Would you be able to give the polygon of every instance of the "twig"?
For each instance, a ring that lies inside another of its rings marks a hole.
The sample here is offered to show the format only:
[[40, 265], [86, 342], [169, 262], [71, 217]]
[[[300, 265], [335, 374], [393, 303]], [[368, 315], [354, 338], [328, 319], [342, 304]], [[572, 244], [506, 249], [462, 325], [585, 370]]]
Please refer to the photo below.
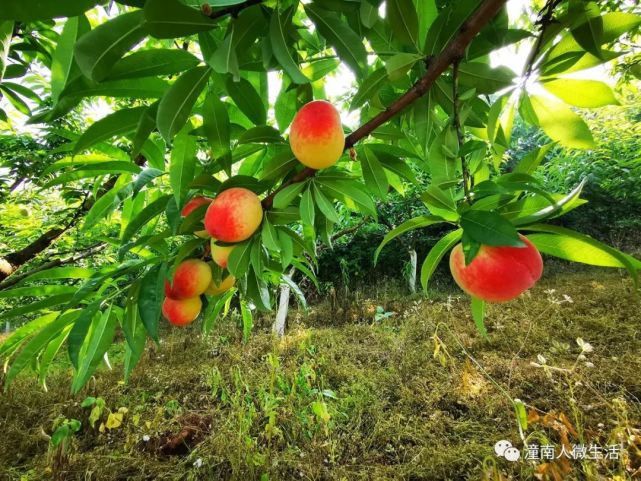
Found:
[[52, 268], [59, 267], [77, 262], [80, 260], [93, 256], [102, 250], [104, 243], [98, 243], [88, 248], [80, 250], [76, 254], [64, 259], [62, 258], [52, 260], [24, 273], [12, 275], [0, 284], [0, 290], [4, 290], [17, 284], [27, 277], [42, 271]]
[[543, 41], [548, 28], [552, 24], [554, 9], [560, 4], [562, 0], [548, 0], [546, 4], [539, 13], [539, 17], [536, 23], [540, 25], [539, 35], [537, 37], [535, 44], [530, 53], [526, 62], [524, 72], [522, 77], [524, 83], [531, 75], [541, 48], [543, 45]]
[[[359, 141], [367, 137], [376, 129], [390, 120], [418, 99], [427, 93], [442, 73], [446, 71], [453, 62], [464, 56], [465, 50], [482, 28], [491, 21], [505, 4], [507, 0], [486, 0], [471, 16], [460, 29], [459, 33], [442, 52], [431, 60], [424, 76], [404, 94], [383, 111], [346, 137], [345, 150], [350, 149]], [[306, 168], [289, 181], [284, 183], [263, 200], [263, 208], [268, 209], [272, 206], [274, 197], [280, 190], [293, 183], [302, 181], [317, 174], [315, 170]]]
[[[459, 147], [459, 152], [462, 152], [464, 142], [464, 138], [460, 118], [460, 102], [458, 85], [459, 77], [459, 69], [460, 59], [456, 59], [453, 64], [453, 124], [456, 131]], [[461, 153], [460, 158], [462, 170], [463, 184], [465, 198], [468, 204], [472, 203], [470, 194], [471, 178], [465, 155]]]
[[261, 4], [264, 0], [248, 0], [243, 3], [218, 10], [213, 11], [208, 4], [203, 5], [202, 10], [205, 15], [212, 19], [216, 19], [230, 14], [233, 18], [237, 17], [240, 12], [246, 8], [256, 5]]

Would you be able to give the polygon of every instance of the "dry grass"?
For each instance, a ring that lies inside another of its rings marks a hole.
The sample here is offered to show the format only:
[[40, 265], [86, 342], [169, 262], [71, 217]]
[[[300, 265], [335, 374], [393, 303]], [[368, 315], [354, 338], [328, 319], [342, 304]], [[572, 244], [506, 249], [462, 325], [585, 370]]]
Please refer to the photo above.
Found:
[[[196, 336], [197, 330], [170, 333], [159, 347], [150, 346], [129, 385], [121, 384], [121, 372], [103, 370], [78, 398], [69, 396], [69, 370], [62, 362], [49, 381], [49, 393], [42, 392], [31, 378], [20, 379], [8, 394], [0, 395], [0, 421], [4, 434], [0, 441], [0, 479], [23, 480], [54, 478], [74, 480], [156, 479], [171, 480], [219, 479], [250, 480], [413, 480], [476, 479], [531, 479], [537, 470], [550, 476], [565, 469], [567, 479], [631, 479], [640, 462], [641, 376], [640, 306], [628, 279], [615, 272], [589, 269], [548, 276], [529, 295], [509, 304], [488, 309], [489, 342], [477, 335], [465, 300], [442, 294], [433, 299], [395, 295], [391, 289], [370, 300], [361, 293], [357, 302], [320, 305], [308, 316], [296, 312], [288, 337], [279, 342], [268, 335], [266, 319], [246, 346], [232, 320], [220, 326], [215, 335], [207, 340]], [[623, 443], [627, 452], [622, 462], [578, 462], [540, 467], [526, 462], [512, 463], [493, 457], [493, 443], [502, 438], [521, 446], [512, 406], [494, 383], [529, 405], [531, 420], [540, 417], [525, 433], [544, 436], [558, 446], [565, 435], [570, 441], [600, 444]], [[55, 464], [45, 435], [51, 434], [55, 418], [78, 418], [84, 425]], [[205, 419], [180, 455], [165, 455], [158, 450], [168, 439]], [[107, 408], [93, 430], [89, 425], [89, 410], [79, 404], [88, 395], [104, 397]], [[127, 409], [121, 426], [100, 433], [99, 425], [122, 406]], [[595, 348], [584, 361], [578, 361], [577, 337], [582, 337]], [[397, 313], [381, 322], [372, 321], [376, 305]], [[549, 368], [532, 366], [543, 355]], [[115, 365], [120, 357], [119, 345], [111, 355]], [[558, 420], [563, 413], [570, 429]], [[440, 346], [439, 356], [433, 357], [436, 343]]]

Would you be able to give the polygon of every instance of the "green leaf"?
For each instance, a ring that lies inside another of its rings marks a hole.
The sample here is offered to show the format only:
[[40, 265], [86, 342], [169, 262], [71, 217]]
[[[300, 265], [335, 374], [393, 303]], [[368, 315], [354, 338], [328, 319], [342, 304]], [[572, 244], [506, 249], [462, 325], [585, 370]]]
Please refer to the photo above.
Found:
[[330, 222], [335, 223], [339, 223], [340, 219], [332, 203], [323, 193], [316, 183], [312, 182], [312, 186], [314, 198], [316, 204], [321, 212]]
[[144, 26], [145, 30], [151, 35], [157, 38], [174, 38], [190, 36], [190, 35], [211, 30], [216, 25], [216, 21], [204, 15], [199, 11], [193, 8], [187, 6], [177, 0], [147, 0], [144, 7], [144, 15], [145, 19]]
[[38, 363], [38, 381], [46, 390], [46, 377], [52, 362], [56, 356], [62, 345], [66, 340], [69, 335], [72, 326], [67, 326], [59, 335], [50, 341], [42, 353]]
[[164, 295], [165, 282], [167, 275], [167, 263], [162, 263], [151, 267], [142, 279], [137, 305], [138, 311], [147, 332], [152, 339], [158, 342], [158, 337], [159, 323]]
[[133, 108], [127, 108], [119, 110], [93, 123], [76, 142], [73, 152], [78, 153], [88, 149], [96, 144], [107, 140], [113, 137], [126, 134], [135, 130], [141, 118], [147, 107], [135, 107]]
[[573, 18], [577, 19], [571, 29], [572, 36], [584, 49], [597, 57], [601, 57], [601, 46], [603, 42], [603, 20], [601, 16], [598, 4], [592, 1], [576, 0], [569, 1], [569, 15]]
[[396, 81], [402, 79], [415, 64], [423, 59], [421, 55], [410, 53], [399, 53], [388, 58], [385, 62], [385, 69], [390, 81]]
[[158, 216], [165, 211], [167, 205], [172, 196], [168, 193], [155, 200], [148, 205], [135, 217], [128, 223], [122, 235], [121, 241], [123, 244], [129, 241], [143, 226], [147, 225], [150, 221]]
[[61, 99], [65, 97], [76, 98], [104, 96], [108, 97], [134, 99], [159, 98], [163, 96], [170, 85], [163, 80], [153, 77], [107, 81], [99, 83], [93, 82], [83, 77], [79, 77], [67, 85], [61, 95]]
[[419, 216], [406, 221], [386, 234], [382, 241], [375, 251], [374, 262], [376, 264], [378, 258], [383, 248], [390, 242], [397, 237], [407, 232], [421, 228], [426, 227], [444, 222], [442, 218], [434, 216]]
[[457, 221], [459, 217], [456, 204], [450, 195], [436, 185], [432, 184], [427, 189], [421, 196], [421, 198], [425, 203], [431, 212], [443, 219], [451, 221]]
[[182, 74], [163, 96], [158, 107], [157, 122], [157, 126], [159, 131], [166, 141], [170, 142], [174, 135], [183, 128], [191, 114], [192, 109], [202, 91], [206, 85], [211, 73], [210, 67], [201, 66], [189, 70]]
[[232, 74], [235, 79], [240, 79], [239, 65], [237, 53], [234, 47], [234, 29], [232, 28], [221, 44], [210, 57], [206, 59], [207, 63], [212, 67], [215, 72], [222, 74]]
[[[82, 15], [77, 17], [69, 18], [65, 23], [57, 43], [56, 48], [53, 54], [50, 68], [51, 72], [51, 99], [55, 105], [58, 101], [61, 93], [66, 85], [73, 67], [74, 53], [74, 46], [78, 38], [84, 31], [88, 31], [90, 27], [88, 20]], [[1, 67], [0, 69], [0, 79], [1, 77]]]
[[61, 294], [63, 295], [50, 296], [44, 299], [25, 305], [19, 306], [7, 311], [4, 311], [1, 318], [5, 321], [12, 319], [16, 317], [61, 305], [73, 298], [73, 295], [69, 294]]
[[374, 144], [370, 144], [370, 149], [376, 153], [377, 158], [380, 162], [383, 168], [415, 184], [418, 184], [418, 180], [411, 168], [406, 162], [384, 152], [382, 154], [373, 148]]
[[81, 310], [69, 334], [68, 353], [73, 366], [77, 369], [79, 365], [78, 361], [81, 348], [88, 332], [91, 324], [96, 314], [98, 313], [102, 300], [98, 299]]
[[537, 147], [523, 157], [511, 172], [518, 173], [533, 174], [534, 172], [545, 158], [550, 149], [556, 145], [555, 141], [540, 147]]
[[272, 50], [275, 57], [290, 77], [294, 83], [303, 84], [310, 82], [299, 69], [297, 64], [292, 57], [289, 48], [290, 41], [286, 37], [286, 23], [290, 22], [290, 17], [287, 13], [276, 11], [272, 13], [270, 24], [270, 38]]
[[84, 385], [95, 370], [102, 359], [107, 350], [112, 344], [118, 322], [110, 307], [100, 317], [96, 317], [92, 323], [90, 331], [87, 335], [86, 343], [83, 347], [82, 355], [80, 358], [80, 364], [72, 383], [72, 393], [76, 394]]
[[542, 232], [545, 234], [532, 234], [527, 237], [541, 252], [570, 261], [606, 267], [626, 268], [635, 281], [635, 285], [638, 284], [638, 272], [641, 268], [641, 261], [636, 259], [590, 237], [562, 227], [542, 224], [535, 224], [522, 229], [538, 232]]
[[238, 144], [259, 143], [280, 143], [284, 142], [278, 130], [272, 127], [265, 125], [259, 125], [259, 126], [249, 129], [240, 136], [238, 140]]
[[523, 432], [527, 431], [528, 427], [528, 417], [525, 404], [519, 399], [514, 399], [514, 408], [516, 417], [520, 427]]
[[299, 304], [305, 310], [307, 310], [307, 302], [303, 292], [299, 285], [292, 280], [292, 278], [284, 274], [281, 277], [282, 281], [289, 286], [293, 293], [294, 293]]
[[360, 85], [358, 90], [352, 99], [350, 106], [350, 110], [356, 110], [372, 98], [383, 86], [387, 80], [387, 72], [385, 68], [380, 68], [371, 73]]
[[363, 155], [361, 158], [361, 165], [364, 178], [365, 184], [370, 192], [382, 199], [386, 199], [389, 188], [389, 183], [385, 172], [373, 151], [366, 146], [363, 149]]
[[489, 339], [486, 327], [484, 322], [485, 314], [485, 301], [472, 297], [471, 300], [471, 305], [472, 315], [475, 322], [476, 327], [478, 331], [484, 339]]
[[19, 287], [0, 291], [0, 299], [20, 297], [37, 297], [75, 293], [76, 288], [72, 286], [51, 284], [51, 285], [30, 286], [26, 287]]
[[481, 4], [481, 0], [461, 0], [457, 3], [456, 8], [444, 8], [440, 10], [438, 17], [434, 20], [429, 29], [425, 40], [424, 53], [428, 55], [435, 55], [445, 48], [460, 31], [465, 22], [470, 16]]
[[274, 198], [273, 203], [274, 208], [279, 209], [283, 209], [289, 206], [292, 202], [302, 191], [306, 185], [304, 182], [298, 182], [287, 186], [281, 190], [276, 194]]
[[213, 307], [207, 309], [203, 317], [202, 328], [202, 332], [206, 334], [210, 333], [214, 325], [214, 322], [218, 317], [223, 309], [226, 311], [223, 314], [224, 317], [229, 309], [231, 299], [237, 291], [233, 288], [223, 294], [220, 298], [216, 300], [215, 304], [209, 304]]
[[181, 73], [197, 66], [199, 61], [194, 55], [182, 49], [151, 49], [147, 50], [139, 50], [119, 60], [113, 67], [108, 77], [109, 80], [115, 80], [144, 77], [171, 75]]
[[275, 228], [266, 216], [263, 221], [261, 237], [263, 243], [269, 250], [276, 251], [280, 251], [280, 244], [278, 238], [278, 234]]
[[429, 281], [436, 268], [446, 253], [454, 247], [460, 240], [463, 234], [463, 229], [457, 229], [444, 236], [431, 249], [423, 262], [421, 270], [421, 283], [425, 291], [427, 291]]
[[[135, 132], [132, 139], [131, 157], [135, 159], [145, 148], [146, 144], [149, 145], [149, 137], [156, 128], [156, 120], [159, 102], [157, 101], [145, 108], [136, 126]], [[148, 164], [154, 166], [156, 165], [154, 159], [149, 157], [147, 158]], [[164, 158], [162, 163], [164, 166]]]
[[7, 66], [7, 61], [11, 46], [11, 42], [13, 37], [14, 27], [14, 21], [0, 21], [0, 83], [4, 79], [5, 73]]
[[5, 392], [10, 384], [20, 372], [33, 363], [38, 354], [46, 347], [49, 342], [55, 338], [69, 325], [74, 321], [79, 312], [72, 312], [61, 315], [44, 327], [34, 336], [29, 341], [12, 362], [4, 380], [5, 388]]
[[19, 282], [22, 284], [42, 279], [50, 280], [57, 279], [85, 279], [90, 277], [95, 271], [89, 268], [77, 267], [56, 267], [44, 270], [43, 270], [30, 275]]
[[237, 244], [230, 254], [228, 260], [228, 270], [238, 279], [242, 277], [248, 270], [251, 259], [252, 240], [250, 239], [238, 244]]
[[[521, 214], [511, 221], [517, 226], [525, 225], [529, 223], [538, 222], [543, 220], [566, 212], [577, 206], [581, 192], [587, 181], [587, 179], [583, 179], [571, 192], [550, 204], [548, 198], [544, 199], [549, 203], [541, 208], [533, 212], [526, 215]], [[524, 200], [526, 203], [529, 198], [525, 198]]]
[[318, 8], [315, 4], [311, 3], [305, 5], [305, 10], [310, 19], [312, 20], [319, 32], [336, 51], [341, 60], [345, 62], [355, 74], [359, 75], [363, 72], [367, 64], [367, 54], [361, 38], [335, 13]]
[[118, 60], [146, 36], [142, 26], [143, 14], [141, 10], [120, 15], [98, 26], [78, 39], [75, 46], [75, 60], [81, 71], [87, 77], [98, 82], [104, 80]]
[[340, 64], [340, 60], [329, 58], [314, 61], [310, 63], [304, 68], [302, 69], [302, 73], [313, 82], [321, 79], [325, 77], [330, 73], [337, 69]]
[[0, 12], [0, 19], [19, 20], [25, 22], [40, 20], [48, 20], [60, 17], [74, 17], [81, 14], [90, 9], [98, 3], [98, 0], [64, 0], [50, 1], [34, 0], [30, 1], [20, 0], [3, 0]]
[[164, 175], [164, 172], [158, 169], [154, 168], [146, 168], [139, 174], [133, 183], [132, 197], [136, 197], [139, 192], [148, 184], [156, 178], [160, 176]]
[[123, 324], [123, 331], [129, 333], [126, 339], [124, 366], [124, 380], [127, 384], [131, 373], [143, 354], [146, 343], [147, 333], [140, 317], [137, 307], [134, 302], [128, 301]]
[[558, 142], [567, 147], [582, 149], [589, 149], [594, 147], [595, 143], [591, 133], [587, 125], [581, 118], [562, 103], [538, 96], [524, 96], [522, 103], [522, 108], [534, 115], [536, 122], [550, 138]]
[[515, 76], [514, 72], [509, 68], [504, 66], [493, 68], [484, 63], [476, 62], [467, 62], [461, 64], [459, 68], [459, 80], [462, 85], [477, 89], [476, 90], [478, 94], [492, 94], [504, 89], [513, 85], [513, 80]]
[[117, 207], [117, 200], [120, 189], [119, 187], [114, 187], [98, 198], [86, 215], [82, 230], [86, 231], [90, 229], [103, 219], [109, 215]]
[[197, 142], [195, 138], [183, 131], [176, 136], [173, 148], [171, 154], [171, 160], [169, 168], [169, 172], [170, 184], [175, 197], [177, 206], [181, 208], [195, 174], [197, 146]]
[[8, 337], [4, 339], [0, 345], [0, 358], [9, 358], [24, 342], [31, 334], [56, 320], [59, 316], [59, 312], [52, 312], [39, 317], [27, 322], [11, 333]]
[[214, 93], [210, 92], [207, 96], [203, 108], [203, 127], [212, 151], [213, 158], [220, 158], [230, 151], [230, 122], [228, 113], [224, 103], [220, 101]]
[[605, 43], [611, 42], [617, 39], [622, 35], [633, 30], [641, 24], [641, 16], [630, 13], [622, 12], [610, 12], [602, 15], [603, 31], [602, 41]]
[[412, 0], [387, 0], [386, 4], [387, 10], [387, 18], [396, 37], [408, 46], [414, 47], [417, 51], [419, 50], [418, 41], [418, 15], [416, 9]]
[[470, 210], [462, 214], [460, 222], [461, 226], [468, 235], [473, 239], [482, 244], [493, 246], [506, 246], [523, 247], [524, 243], [520, 240], [516, 228], [507, 220], [500, 215], [494, 212], [475, 210]]
[[582, 80], [565, 78], [543, 81], [542, 86], [551, 93], [562, 100], [566, 103], [577, 107], [590, 108], [601, 107], [607, 105], [620, 105], [615, 97], [612, 88], [603, 82], [592, 80]]
[[265, 124], [267, 119], [265, 107], [263, 101], [254, 87], [248, 80], [241, 78], [236, 82], [229, 76], [225, 83], [228, 93], [236, 105], [247, 117], [251, 121], [256, 125], [261, 125]]
[[335, 198], [342, 199], [348, 199], [352, 200], [360, 211], [377, 219], [377, 211], [374, 203], [367, 193], [363, 189], [362, 185], [353, 181], [340, 179], [333, 179], [327, 176], [318, 176], [317, 181], [330, 192]]
[[300, 207], [300, 213], [303, 223], [310, 226], [314, 226], [315, 216], [315, 207], [312, 194], [311, 188], [311, 184], [308, 184], [308, 186], [301, 198]]
[[243, 326], [243, 342], [246, 343], [248, 342], [251, 335], [251, 332], [253, 328], [253, 320], [251, 311], [247, 305], [247, 303], [245, 300], [241, 300], [240, 305], [241, 311], [241, 315]]

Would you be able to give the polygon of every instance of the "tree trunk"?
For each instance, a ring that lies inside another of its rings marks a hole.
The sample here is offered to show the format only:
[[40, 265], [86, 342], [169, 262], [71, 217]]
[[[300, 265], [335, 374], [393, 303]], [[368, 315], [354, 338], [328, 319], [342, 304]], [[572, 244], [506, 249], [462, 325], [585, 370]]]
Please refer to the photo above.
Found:
[[409, 288], [412, 294], [416, 293], [417, 266], [417, 251], [412, 247], [409, 251], [410, 257], [410, 270], [408, 282], [409, 282]]
[[275, 320], [272, 327], [272, 332], [279, 337], [283, 337], [285, 332], [286, 323], [289, 307], [290, 298], [291, 290], [289, 284], [280, 284], [279, 306]]

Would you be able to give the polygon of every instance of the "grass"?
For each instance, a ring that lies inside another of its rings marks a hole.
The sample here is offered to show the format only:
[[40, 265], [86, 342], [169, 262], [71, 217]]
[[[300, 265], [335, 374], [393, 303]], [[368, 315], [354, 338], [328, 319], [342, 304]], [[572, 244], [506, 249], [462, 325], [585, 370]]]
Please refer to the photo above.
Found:
[[[269, 334], [269, 319], [259, 320], [249, 343], [245, 344], [233, 318], [221, 324], [210, 338], [199, 337], [197, 329], [167, 332], [160, 346], [150, 345], [127, 386], [121, 382], [122, 372], [102, 369], [79, 397], [69, 395], [69, 368], [62, 360], [54, 368], [45, 393], [31, 377], [20, 378], [6, 394], [0, 395], [0, 480], [64, 479], [69, 480], [157, 479], [162, 480], [228, 479], [239, 480], [364, 480], [529, 479], [636, 479], [641, 465], [641, 348], [639, 304], [629, 279], [612, 270], [553, 270], [530, 293], [508, 304], [488, 308], [489, 341], [477, 335], [466, 300], [443, 291], [429, 299], [419, 296], [408, 297], [392, 288], [372, 287], [373, 299], [361, 291], [346, 302], [342, 293], [308, 313], [293, 311], [287, 337], [278, 341]], [[502, 438], [523, 447], [511, 402], [501, 391], [526, 403], [530, 424], [523, 435], [559, 446], [564, 442], [604, 445], [623, 443], [622, 460], [510, 463], [494, 455], [493, 444]], [[53, 449], [49, 438], [57, 425], [73, 418], [82, 421], [81, 430]], [[80, 406], [88, 396], [102, 399], [105, 408], [94, 410], [95, 425], [91, 427], [91, 407]], [[377, 305], [395, 314], [374, 322]], [[119, 365], [122, 346], [116, 346], [111, 354], [112, 364]], [[584, 353], [575, 340], [581, 337], [594, 348]], [[171, 446], [181, 432], [188, 441]]]

